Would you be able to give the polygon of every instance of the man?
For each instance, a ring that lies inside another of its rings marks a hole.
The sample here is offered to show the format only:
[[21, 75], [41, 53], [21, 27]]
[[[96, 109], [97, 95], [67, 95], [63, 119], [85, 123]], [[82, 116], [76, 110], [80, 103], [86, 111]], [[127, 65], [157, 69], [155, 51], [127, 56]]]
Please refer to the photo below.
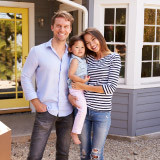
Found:
[[[68, 156], [70, 143], [70, 136], [71, 130], [73, 123], [73, 115], [72, 113], [73, 109], [71, 105], [68, 100], [68, 89], [67, 85], [68, 71], [70, 58], [68, 54], [68, 48], [67, 50], [66, 40], [71, 32], [72, 28], [72, 24], [74, 20], [72, 16], [68, 12], [64, 11], [59, 11], [52, 17], [51, 24], [51, 29], [53, 32], [53, 38], [49, 41], [38, 46], [33, 47], [30, 52], [23, 69], [21, 79], [22, 85], [25, 95], [26, 99], [31, 101], [34, 106], [36, 110], [36, 115], [31, 140], [30, 151], [28, 156], [28, 160], [38, 160], [42, 159], [45, 147], [53, 125], [55, 125], [57, 138], [56, 147], [56, 160], [68, 160]], [[34, 73], [36, 78], [37, 91], [34, 90], [32, 83], [32, 77]]]

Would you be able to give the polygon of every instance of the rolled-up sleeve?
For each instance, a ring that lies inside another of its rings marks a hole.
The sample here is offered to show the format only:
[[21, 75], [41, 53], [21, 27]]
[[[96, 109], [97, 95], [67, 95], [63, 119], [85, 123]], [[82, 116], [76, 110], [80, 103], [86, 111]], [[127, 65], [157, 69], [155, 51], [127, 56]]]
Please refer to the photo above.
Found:
[[103, 84], [102, 86], [105, 94], [107, 95], [108, 94], [113, 94], [113, 93], [116, 89], [118, 83], [119, 75], [121, 67], [121, 60], [119, 54], [115, 54], [112, 58], [110, 68], [108, 80], [107, 84]]
[[32, 82], [32, 78], [38, 66], [38, 60], [36, 54], [35, 47], [33, 47], [30, 51], [30, 52], [27, 58], [22, 71], [21, 78], [22, 87], [25, 95], [26, 100], [31, 100], [37, 98], [37, 94], [33, 86]]

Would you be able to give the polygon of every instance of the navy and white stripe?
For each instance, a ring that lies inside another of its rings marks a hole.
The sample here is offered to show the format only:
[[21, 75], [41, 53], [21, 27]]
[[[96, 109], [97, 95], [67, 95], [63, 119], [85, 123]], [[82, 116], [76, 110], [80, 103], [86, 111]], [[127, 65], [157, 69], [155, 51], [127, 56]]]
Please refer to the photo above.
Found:
[[112, 53], [108, 55], [98, 60], [97, 60], [92, 56], [87, 56], [87, 60], [88, 68], [87, 66], [88, 72], [89, 77], [90, 75], [90, 81], [89, 79], [88, 85], [98, 86], [102, 86], [104, 91], [104, 93], [99, 93], [86, 91], [85, 94], [86, 99], [87, 103], [87, 106], [92, 109], [102, 111], [110, 111], [112, 108], [112, 97], [113, 93], [116, 89], [118, 81], [121, 66], [121, 62], [119, 54], [115, 53]]

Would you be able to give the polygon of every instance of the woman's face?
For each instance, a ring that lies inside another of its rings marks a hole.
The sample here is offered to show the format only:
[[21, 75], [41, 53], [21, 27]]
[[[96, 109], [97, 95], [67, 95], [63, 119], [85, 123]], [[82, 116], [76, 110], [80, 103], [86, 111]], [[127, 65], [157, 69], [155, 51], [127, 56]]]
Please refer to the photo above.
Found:
[[85, 36], [84, 34], [84, 38], [87, 48], [92, 51], [96, 53], [100, 51], [100, 44], [99, 40], [90, 34], [86, 34]]

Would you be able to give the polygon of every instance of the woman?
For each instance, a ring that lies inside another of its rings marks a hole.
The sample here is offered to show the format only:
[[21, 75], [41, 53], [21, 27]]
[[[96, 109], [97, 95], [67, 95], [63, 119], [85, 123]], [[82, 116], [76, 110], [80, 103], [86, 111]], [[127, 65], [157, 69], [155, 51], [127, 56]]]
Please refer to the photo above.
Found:
[[[105, 143], [106, 137], [107, 137], [111, 122], [112, 97], [113, 93], [116, 89], [118, 81], [121, 65], [120, 58], [119, 54], [111, 52], [108, 48], [105, 40], [101, 33], [96, 29], [92, 28], [88, 28], [81, 35], [85, 42], [87, 49], [87, 66], [88, 74], [90, 78], [87, 85], [83, 83], [77, 82], [72, 84], [72, 88], [77, 89], [85, 90], [85, 96], [87, 104], [87, 113], [83, 128], [81, 135], [81, 160], [102, 160], [104, 159], [103, 155], [103, 151]], [[74, 105], [76, 100], [70, 95], [69, 97], [70, 101]], [[93, 135], [91, 137], [91, 131], [93, 131]]]

